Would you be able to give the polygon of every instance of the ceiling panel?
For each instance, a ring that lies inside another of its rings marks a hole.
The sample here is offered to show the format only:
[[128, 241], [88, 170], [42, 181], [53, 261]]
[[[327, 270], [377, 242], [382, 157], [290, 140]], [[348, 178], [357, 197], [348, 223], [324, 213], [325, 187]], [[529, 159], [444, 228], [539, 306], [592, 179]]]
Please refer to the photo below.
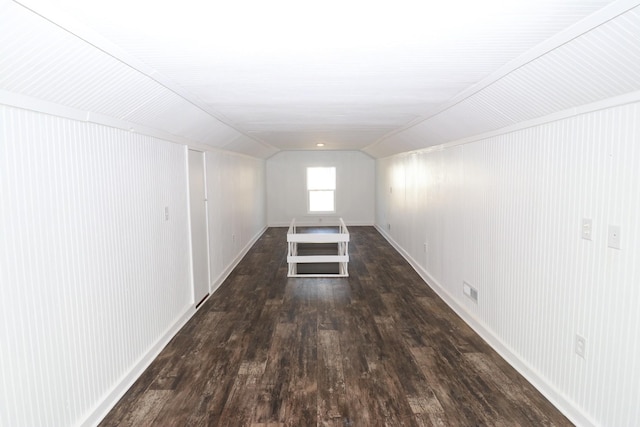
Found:
[[269, 2], [250, 0], [219, 2], [184, 0], [179, 3], [142, 0], [91, 2], [84, 0], [16, 0], [13, 9], [20, 3], [46, 17], [48, 21], [25, 9], [0, 16], [0, 88], [156, 128], [207, 144], [246, 153], [252, 147], [263, 155], [280, 150], [316, 149], [318, 141], [335, 150], [361, 149], [375, 156], [433, 145], [506, 126], [566, 108], [637, 89], [639, 32], [637, 11], [628, 12], [567, 43], [562, 43], [524, 65], [506, 69], [548, 40], [613, 3], [609, 0], [499, 0], [431, 2], [402, 0], [393, 2], [328, 0], [317, 4], [288, 0]]
[[[216, 147], [223, 146], [242, 135], [193, 102], [134, 67], [47, 20], [16, 4], [9, 2], [1, 4], [0, 24], [0, 89], [82, 111], [117, 119], [130, 124], [126, 128], [150, 128], [175, 136], [181, 141], [185, 140]], [[269, 150], [272, 154], [276, 149], [265, 150], [264, 144], [256, 142], [261, 156]], [[244, 144], [243, 150], [247, 151], [248, 144]]]
[[640, 90], [640, 8], [637, 7], [602, 24], [582, 35], [517, 68], [410, 128], [390, 135], [365, 149], [371, 155], [378, 156], [382, 153], [398, 153], [392, 147], [404, 144], [407, 138], [413, 139], [418, 147], [425, 148], [474, 136], [608, 98]]

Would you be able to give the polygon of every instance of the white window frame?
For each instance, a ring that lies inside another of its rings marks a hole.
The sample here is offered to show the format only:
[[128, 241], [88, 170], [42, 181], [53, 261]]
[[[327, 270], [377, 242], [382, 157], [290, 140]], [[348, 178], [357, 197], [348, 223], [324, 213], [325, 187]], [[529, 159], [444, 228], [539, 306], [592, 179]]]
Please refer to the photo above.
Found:
[[[307, 210], [308, 214], [332, 214], [336, 212], [336, 201], [337, 179], [337, 170], [335, 166], [312, 166], [306, 168], [306, 180], [307, 202]], [[333, 185], [330, 184], [324, 187], [321, 185], [316, 185], [311, 188], [310, 177], [310, 169], [333, 169], [333, 179], [334, 177]], [[332, 192], [332, 198], [333, 210], [312, 210], [311, 208], [312, 192]]]

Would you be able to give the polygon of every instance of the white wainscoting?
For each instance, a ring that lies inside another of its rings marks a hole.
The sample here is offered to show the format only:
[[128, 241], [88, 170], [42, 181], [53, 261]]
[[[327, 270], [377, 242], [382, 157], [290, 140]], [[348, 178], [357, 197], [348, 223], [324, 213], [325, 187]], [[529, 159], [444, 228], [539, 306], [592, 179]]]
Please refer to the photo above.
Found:
[[[1, 122], [0, 153], [0, 250], [2, 294], [0, 301], [0, 372], [1, 425], [14, 426], [38, 425], [65, 426], [77, 424], [84, 419], [99, 405], [192, 305], [190, 283], [185, 156], [185, 147], [121, 130], [0, 106]], [[170, 220], [165, 221], [164, 208], [169, 207]]]
[[[190, 275], [186, 147], [156, 138], [95, 124], [0, 105], [0, 290], [0, 426], [63, 426], [96, 424], [194, 312]], [[265, 205], [264, 160], [221, 152], [206, 152], [210, 223], [217, 225], [210, 235], [212, 291], [219, 285], [265, 229]]]
[[207, 187], [209, 234], [210, 272], [212, 292], [216, 289], [266, 229], [265, 172], [265, 160], [233, 153], [212, 151], [206, 153]]
[[[634, 103], [597, 111], [457, 146], [378, 159], [376, 225], [387, 236], [441, 296], [578, 425], [634, 426], [640, 422], [640, 311], [637, 306], [640, 301], [640, 104]], [[621, 226], [621, 250], [608, 248], [608, 225]], [[592, 240], [582, 239], [582, 218], [593, 220]], [[478, 289], [477, 304], [463, 294], [463, 281]], [[575, 335], [586, 338], [585, 358], [578, 356], [575, 351]]]

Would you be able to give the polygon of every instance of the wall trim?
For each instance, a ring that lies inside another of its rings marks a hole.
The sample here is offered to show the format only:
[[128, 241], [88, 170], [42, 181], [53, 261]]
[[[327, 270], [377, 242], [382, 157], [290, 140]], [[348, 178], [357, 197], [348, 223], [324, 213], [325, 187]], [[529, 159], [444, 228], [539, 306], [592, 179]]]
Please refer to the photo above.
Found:
[[25, 110], [32, 111], [81, 122], [92, 123], [109, 127], [153, 137], [166, 141], [189, 146], [197, 149], [206, 150], [211, 150], [216, 148], [189, 139], [160, 130], [148, 127], [124, 120], [79, 109], [58, 104], [29, 96], [0, 89], [0, 104]]
[[[32, 97], [0, 89], [0, 105], [40, 113], [71, 120], [95, 124], [159, 139], [164, 141], [186, 146], [191, 149], [207, 152], [213, 152], [226, 153], [253, 159], [266, 160], [261, 157], [256, 157], [246, 153], [233, 151], [220, 147], [212, 146], [164, 131], [108, 116], [90, 112], [62, 105]], [[233, 142], [236, 138], [232, 138], [229, 142]]]
[[171, 340], [190, 319], [195, 313], [195, 304], [190, 304], [175, 321], [146, 353], [142, 355], [129, 371], [122, 378], [84, 420], [80, 425], [84, 427], [95, 426], [99, 424], [109, 412], [119, 401], [156, 358]]
[[441, 105], [427, 116], [420, 116], [399, 129], [394, 130], [384, 135], [372, 144], [366, 146], [363, 150], [373, 149], [392, 137], [425, 122], [438, 115], [471, 98], [515, 71], [533, 62], [564, 45], [586, 34], [636, 7], [640, 4], [637, 0], [618, 0], [605, 6], [599, 10], [591, 14], [527, 51], [496, 70], [476, 84], [466, 89]]
[[376, 229], [412, 267], [432, 290], [483, 339], [502, 357], [541, 393], [576, 426], [596, 427], [597, 423], [589, 417], [571, 400], [553, 386], [548, 380], [522, 359], [489, 328], [462, 305], [425, 269], [400, 245], [379, 225], [375, 224]]
[[254, 236], [243, 248], [234, 259], [210, 284], [210, 295], [213, 295], [221, 285], [236, 267], [261, 236], [265, 233], [269, 226], [264, 226], [261, 230], [257, 232]]
[[56, 26], [100, 51], [127, 66], [171, 92], [175, 94], [217, 121], [243, 135], [258, 145], [277, 152], [279, 150], [267, 143], [255, 138], [231, 124], [220, 114], [185, 88], [180, 86], [154, 69], [90, 28], [81, 23], [77, 19], [52, 5], [48, 1], [38, 0], [13, 0], [14, 3]]
[[394, 153], [377, 159], [382, 159], [409, 154], [420, 153], [425, 153], [442, 150], [448, 148], [472, 143], [498, 136], [504, 135], [547, 124], [594, 112], [640, 102], [640, 91], [634, 91], [628, 93], [567, 109], [536, 118], [528, 120], [494, 130], [484, 132], [456, 140], [404, 152]]
[[[475, 142], [493, 137], [515, 132], [530, 128], [587, 114], [602, 110], [613, 108], [635, 103], [640, 101], [640, 91], [635, 91], [624, 94], [560, 111], [541, 117], [529, 120], [499, 129], [441, 144], [433, 148], [441, 149]], [[425, 151], [432, 147], [422, 150], [415, 151]]]
[[[186, 324], [193, 316], [196, 312], [195, 306], [197, 301], [189, 305], [178, 318], [155, 343], [122, 378], [116, 385], [84, 420], [80, 426], [87, 427], [98, 425], [101, 421], [139, 378], [171, 340]], [[245, 246], [224, 271], [211, 283], [210, 290], [210, 296], [215, 292], [244, 257], [259, 238], [263, 235], [267, 228], [265, 225]]]

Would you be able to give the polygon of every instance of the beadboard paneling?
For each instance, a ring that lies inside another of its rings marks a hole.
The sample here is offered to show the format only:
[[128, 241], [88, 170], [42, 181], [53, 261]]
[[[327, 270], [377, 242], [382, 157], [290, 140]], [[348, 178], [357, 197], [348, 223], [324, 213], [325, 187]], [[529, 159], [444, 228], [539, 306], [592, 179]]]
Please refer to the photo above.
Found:
[[[5, 219], [0, 224], [0, 278], [2, 284], [0, 346], [0, 400], [9, 409], [0, 411], [0, 425], [77, 425], [86, 419], [95, 420], [112, 401], [142, 359], [193, 306], [190, 273], [187, 207], [186, 147], [139, 134], [2, 106], [0, 110], [0, 211]], [[265, 160], [224, 152], [206, 152], [211, 277], [214, 291], [265, 227]], [[169, 207], [169, 220], [165, 220], [165, 207]]]
[[238, 256], [261, 235], [265, 228], [266, 221], [265, 182], [265, 160], [224, 152], [206, 152], [209, 235], [210, 273], [213, 289], [217, 288], [233, 267]]
[[629, 2], [617, 2], [614, 6], [629, 10], [612, 17], [601, 13], [602, 23], [525, 62], [520, 58], [515, 59], [498, 74], [490, 76], [484, 81], [442, 104], [437, 111], [401, 131], [390, 134], [363, 150], [375, 157], [386, 156], [414, 148], [425, 148], [451, 142], [515, 125], [552, 114], [640, 90], [640, 7]]
[[165, 133], [167, 139], [180, 142], [187, 141], [217, 148], [235, 149], [231, 141], [241, 138], [243, 144], [238, 151], [251, 155], [269, 156], [277, 150], [250, 138], [224, 123], [194, 96], [148, 67], [122, 52], [107, 41], [96, 35], [90, 42], [13, 2], [0, 5], [0, 29], [0, 90], [51, 103], [42, 112], [58, 115], [64, 110], [52, 106], [64, 106], [78, 111], [90, 121], [101, 121], [103, 116], [110, 119], [109, 125], [127, 129], [145, 127]]
[[[640, 227], [636, 218], [640, 208], [640, 194], [636, 185], [640, 180], [640, 104], [634, 103], [581, 115], [453, 147], [391, 157], [377, 161], [378, 194], [376, 224], [411, 259], [415, 267], [473, 324], [478, 325], [492, 344], [506, 348], [508, 355], [558, 405], [580, 425], [635, 426], [640, 420], [640, 364], [636, 361], [640, 346], [640, 313], [635, 306], [640, 299]], [[608, 225], [621, 226], [621, 250], [607, 247]], [[593, 220], [593, 240], [581, 239], [581, 218]], [[477, 304], [463, 295], [463, 280], [479, 289]], [[574, 351], [576, 333], [587, 339], [584, 359]]]
[[[53, 426], [77, 425], [93, 411], [192, 304], [188, 236], [185, 147], [116, 129], [0, 106], [0, 279], [3, 295], [0, 299], [0, 402], [0, 424], [8, 426], [48, 425]], [[164, 208], [169, 207], [169, 220], [165, 221]]]

